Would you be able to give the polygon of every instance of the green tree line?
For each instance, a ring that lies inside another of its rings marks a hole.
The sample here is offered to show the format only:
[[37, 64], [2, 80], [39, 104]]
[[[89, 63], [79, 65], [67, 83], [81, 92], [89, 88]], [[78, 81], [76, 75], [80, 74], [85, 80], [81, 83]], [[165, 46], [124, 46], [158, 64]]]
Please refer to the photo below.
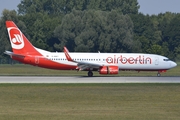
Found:
[[21, 0], [18, 6], [18, 11], [4, 9], [1, 15], [0, 22], [0, 31], [1, 35], [0, 40], [0, 63], [8, 63], [9, 61], [8, 57], [4, 53], [5, 50], [11, 50], [10, 44], [7, 32], [5, 25], [5, 20], [13, 20], [22, 31], [32, 43], [34, 46], [50, 51], [61, 51], [65, 45], [70, 51], [75, 52], [95, 52], [99, 51], [104, 52], [112, 52], [119, 53], [123, 52], [132, 53], [147, 53], [158, 54], [166, 56], [173, 60], [180, 61], [180, 14], [167, 12], [168, 13], [161, 13], [157, 15], [145, 15], [139, 12], [138, 11], [140, 7], [137, 0], [42, 0]]

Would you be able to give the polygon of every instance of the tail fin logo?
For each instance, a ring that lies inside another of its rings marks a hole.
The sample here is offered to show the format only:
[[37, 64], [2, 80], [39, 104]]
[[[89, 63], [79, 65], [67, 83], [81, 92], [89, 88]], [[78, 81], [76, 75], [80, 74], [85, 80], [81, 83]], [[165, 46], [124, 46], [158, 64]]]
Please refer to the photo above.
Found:
[[9, 29], [8, 27], [8, 31], [9, 35], [12, 48], [17, 49], [22, 49], [24, 46], [24, 42], [23, 38], [22, 33], [19, 29], [14, 27], [10, 27]]

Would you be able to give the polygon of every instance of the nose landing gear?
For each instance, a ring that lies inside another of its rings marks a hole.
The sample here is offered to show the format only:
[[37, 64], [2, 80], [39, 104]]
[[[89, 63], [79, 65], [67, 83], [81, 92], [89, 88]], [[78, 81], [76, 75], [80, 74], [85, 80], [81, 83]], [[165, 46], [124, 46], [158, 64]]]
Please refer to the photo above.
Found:
[[157, 77], [160, 77], [161, 75], [159, 71], [157, 74]]
[[166, 70], [159, 70], [157, 74], [157, 77], [160, 77], [162, 72], [166, 72]]

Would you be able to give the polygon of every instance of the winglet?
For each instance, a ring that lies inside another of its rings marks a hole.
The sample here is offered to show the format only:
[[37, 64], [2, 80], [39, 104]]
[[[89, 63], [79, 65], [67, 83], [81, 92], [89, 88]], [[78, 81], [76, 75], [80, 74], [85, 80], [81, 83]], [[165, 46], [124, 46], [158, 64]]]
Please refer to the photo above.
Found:
[[68, 61], [72, 61], [73, 63], [73, 59], [70, 57], [68, 49], [65, 47], [64, 46], [64, 51], [66, 58]]

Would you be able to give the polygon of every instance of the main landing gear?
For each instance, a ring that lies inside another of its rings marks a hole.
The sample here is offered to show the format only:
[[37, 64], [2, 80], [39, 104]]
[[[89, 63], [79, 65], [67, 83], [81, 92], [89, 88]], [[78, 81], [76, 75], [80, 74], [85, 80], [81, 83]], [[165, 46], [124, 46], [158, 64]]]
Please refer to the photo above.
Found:
[[93, 72], [92, 71], [88, 71], [88, 77], [92, 77], [93, 76]]

